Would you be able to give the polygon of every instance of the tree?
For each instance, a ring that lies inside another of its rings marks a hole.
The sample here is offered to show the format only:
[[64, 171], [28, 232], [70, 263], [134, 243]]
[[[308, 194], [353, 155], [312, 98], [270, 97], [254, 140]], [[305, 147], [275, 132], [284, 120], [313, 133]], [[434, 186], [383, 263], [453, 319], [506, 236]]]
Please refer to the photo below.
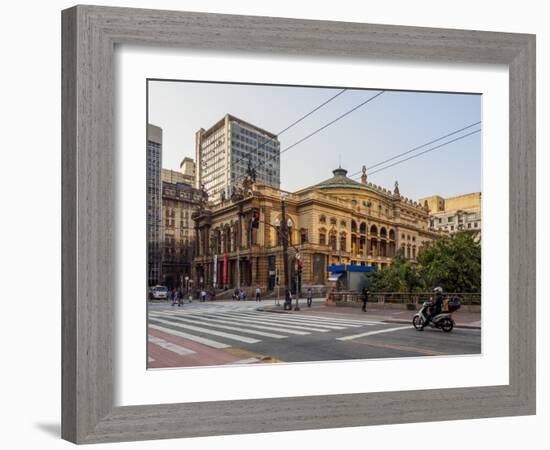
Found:
[[398, 254], [389, 266], [379, 271], [368, 274], [370, 288], [372, 291], [385, 292], [412, 292], [421, 288], [421, 280], [419, 279], [417, 271], [413, 264], [401, 254]]
[[421, 248], [418, 254], [418, 274], [425, 288], [430, 289], [436, 286], [441, 286], [446, 292], [481, 292], [481, 245], [475, 234], [466, 231], [438, 240], [427, 246]]
[[387, 292], [403, 292], [430, 291], [437, 286], [441, 286], [446, 292], [481, 292], [481, 245], [475, 234], [466, 231], [443, 238], [421, 248], [417, 258], [417, 264], [413, 264], [401, 254], [395, 257], [389, 266], [378, 271], [368, 274], [370, 291]]

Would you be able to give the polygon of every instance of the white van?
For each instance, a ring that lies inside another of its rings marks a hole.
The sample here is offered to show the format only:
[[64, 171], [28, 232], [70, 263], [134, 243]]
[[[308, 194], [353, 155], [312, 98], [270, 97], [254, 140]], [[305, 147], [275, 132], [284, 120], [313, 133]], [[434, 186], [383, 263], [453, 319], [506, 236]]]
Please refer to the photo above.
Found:
[[154, 286], [151, 290], [151, 299], [167, 299], [168, 297], [168, 288], [165, 286]]

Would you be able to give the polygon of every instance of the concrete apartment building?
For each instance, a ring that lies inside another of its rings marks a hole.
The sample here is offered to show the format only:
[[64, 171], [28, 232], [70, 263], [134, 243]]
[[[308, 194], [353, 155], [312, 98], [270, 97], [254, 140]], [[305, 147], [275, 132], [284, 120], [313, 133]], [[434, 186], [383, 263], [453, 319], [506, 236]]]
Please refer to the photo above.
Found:
[[147, 182], [146, 206], [147, 212], [147, 240], [148, 244], [147, 255], [148, 284], [151, 286], [158, 284], [161, 267], [160, 243], [161, 235], [161, 218], [162, 198], [161, 188], [162, 146], [162, 128], [148, 123], [147, 128], [146, 156], [147, 162], [146, 168]]
[[225, 198], [230, 198], [234, 186], [238, 185], [244, 179], [249, 164], [255, 169], [257, 182], [278, 189], [280, 185], [280, 144], [276, 135], [227, 113], [223, 118], [206, 130], [202, 128], [196, 132], [195, 148], [196, 158], [196, 188], [204, 187], [209, 197], [209, 202], [218, 203]]
[[168, 169], [163, 168], [161, 172], [161, 178], [163, 182], [174, 183], [185, 183], [194, 186], [195, 184], [195, 163], [193, 159], [187, 157], [182, 160], [180, 164], [180, 171]]
[[451, 234], [461, 231], [473, 231], [481, 233], [481, 192], [476, 192], [448, 198], [444, 198], [436, 195], [424, 198], [419, 201], [426, 203], [430, 211], [430, 224], [433, 229], [440, 231], [445, 231]]

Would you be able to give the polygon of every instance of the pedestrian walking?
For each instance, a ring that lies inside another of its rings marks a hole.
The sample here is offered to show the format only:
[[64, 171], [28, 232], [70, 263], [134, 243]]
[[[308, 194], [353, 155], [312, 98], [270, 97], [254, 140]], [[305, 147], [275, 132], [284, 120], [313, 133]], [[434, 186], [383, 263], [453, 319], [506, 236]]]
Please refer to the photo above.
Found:
[[256, 301], [260, 302], [261, 300], [261, 289], [258, 287], [257, 287], [255, 292], [256, 296]]
[[367, 287], [364, 287], [362, 290], [361, 296], [362, 304], [362, 311], [365, 312], [366, 312], [366, 310], [369, 294], [370, 293]]
[[176, 304], [177, 300], [177, 292], [175, 288], [170, 292], [170, 297], [172, 301], [171, 304], [171, 306], [174, 306]]
[[238, 288], [235, 288], [233, 295], [233, 299], [238, 301], [239, 300], [240, 292]]
[[205, 290], [203, 289], [201, 292], [201, 302], [205, 302], [206, 300], [207, 295]]
[[307, 306], [310, 307], [311, 307], [312, 303], [312, 290], [313, 289], [309, 288], [307, 290]]
[[290, 290], [288, 289], [285, 290], [285, 295], [284, 310], [291, 310], [292, 299], [291, 297]]
[[239, 296], [239, 300], [244, 301], [246, 297], [246, 295], [244, 291], [245, 290], [240, 290]]

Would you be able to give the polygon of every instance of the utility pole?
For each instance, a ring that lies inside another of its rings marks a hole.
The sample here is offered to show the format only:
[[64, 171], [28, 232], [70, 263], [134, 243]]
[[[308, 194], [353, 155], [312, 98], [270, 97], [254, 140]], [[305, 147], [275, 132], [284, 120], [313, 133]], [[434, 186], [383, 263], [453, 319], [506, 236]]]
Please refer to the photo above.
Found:
[[285, 286], [285, 308], [286, 310], [287, 292], [290, 293], [290, 278], [289, 274], [288, 253], [288, 230], [286, 216], [285, 197], [287, 196], [283, 193], [281, 193], [281, 210], [282, 220], [281, 220], [283, 248], [283, 263]]
[[241, 281], [240, 260], [240, 250], [242, 238], [242, 222], [243, 208], [242, 204], [239, 205], [238, 220], [237, 241], [236, 245], [237, 249], [237, 289], [240, 291], [241, 286], [240, 281]]

